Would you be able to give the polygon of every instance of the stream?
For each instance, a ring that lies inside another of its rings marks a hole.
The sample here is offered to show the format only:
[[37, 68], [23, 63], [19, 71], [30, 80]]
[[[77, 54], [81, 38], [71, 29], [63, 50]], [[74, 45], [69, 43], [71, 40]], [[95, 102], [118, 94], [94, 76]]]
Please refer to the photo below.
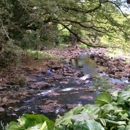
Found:
[[[15, 105], [9, 107], [4, 118], [1, 120], [3, 123], [7, 123], [13, 120], [15, 120], [24, 113], [32, 113], [43, 114], [50, 118], [50, 119], [55, 120], [55, 119], [58, 114], [61, 115], [78, 105], [93, 104], [95, 99], [100, 92], [98, 91], [90, 91], [91, 86], [93, 86], [94, 82], [93, 78], [90, 77], [92, 77], [101, 76], [99, 75], [105, 76], [102, 74], [98, 73], [98, 69], [102, 69], [104, 68], [100, 67], [97, 68], [97, 66], [94, 60], [91, 60], [87, 54], [83, 53], [84, 54], [79, 55], [78, 59], [72, 59], [71, 62], [74, 68], [83, 72], [84, 76], [82, 77], [77, 78], [71, 77], [72, 76], [63, 79], [51, 80], [52, 76], [50, 75], [43, 74], [39, 74], [36, 78], [36, 82], [46, 81], [47, 78], [48, 80], [54, 84], [51, 88], [47, 88], [43, 90], [36, 94], [21, 100], [20, 103], [16, 103]], [[117, 82], [121, 84], [128, 81], [125, 80], [123, 81], [107, 77], [108, 79], [109, 80], [113, 82]], [[68, 62], [66, 59], [66, 65], [68, 65], [69, 60]]]

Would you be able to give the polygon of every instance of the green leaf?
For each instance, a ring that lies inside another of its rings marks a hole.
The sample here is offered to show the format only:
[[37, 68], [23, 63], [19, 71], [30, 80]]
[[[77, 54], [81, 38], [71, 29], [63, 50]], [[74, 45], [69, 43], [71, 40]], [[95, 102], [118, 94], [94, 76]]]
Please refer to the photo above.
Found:
[[[42, 127], [42, 123], [41, 124], [38, 124], [28, 128], [26, 130], [40, 130], [40, 128]], [[41, 130], [44, 130], [44, 129], [41, 129]], [[46, 129], [45, 130], [46, 130]]]
[[101, 125], [101, 124], [93, 120], [85, 120], [81, 122], [75, 122], [73, 127], [74, 129], [72, 130], [105, 130]]
[[117, 97], [118, 96], [118, 92], [120, 91], [115, 91], [110, 94], [114, 97]]
[[130, 98], [130, 91], [122, 91], [123, 92], [119, 92], [118, 96], [119, 98], [120, 100], [120, 98], [126, 101]]
[[39, 130], [48, 130], [48, 127], [46, 122], [44, 122], [42, 126]]
[[106, 120], [102, 118], [97, 119], [100, 121], [103, 126], [106, 126]]
[[99, 111], [100, 111], [100, 107], [99, 106], [92, 104], [94, 105], [87, 104], [89, 105], [86, 105], [84, 110], [83, 111], [90, 113], [93, 115], [98, 115]]
[[128, 85], [125, 89], [125, 91], [130, 91], [130, 85]]
[[126, 125], [126, 121], [114, 121], [107, 119], [105, 119], [107, 123], [109, 123], [115, 125]]
[[82, 106], [78, 106], [74, 108], [68, 112], [62, 117], [56, 119], [55, 126], [62, 125], [60, 124], [65, 125], [71, 124], [71, 119], [70, 121], [71, 117], [71, 116], [79, 114], [84, 110], [84, 107]]
[[130, 120], [127, 126], [126, 125], [126, 130], [130, 130]]
[[95, 103], [96, 104], [100, 106], [104, 105], [105, 104], [109, 104], [111, 101], [111, 95], [107, 93], [103, 92], [104, 93], [100, 93], [94, 101]]
[[35, 124], [43, 123], [45, 120], [48, 126], [48, 129], [50, 130], [54, 128], [54, 123], [45, 116], [43, 115], [38, 114], [40, 115], [26, 114], [24, 115], [23, 115], [27, 120], [26, 119], [25, 126], [27, 125], [28, 126], [34, 126], [34, 124]]
[[104, 113], [108, 114], [106, 113], [110, 114], [117, 113], [126, 112], [124, 111], [123, 111], [121, 107], [113, 105], [114, 104], [106, 104], [100, 108], [102, 109], [103, 113]]
[[95, 118], [92, 114], [86, 113], [85, 112], [77, 115], [72, 116], [71, 119], [73, 122], [76, 121], [81, 121], [79, 122], [86, 120], [95, 119]]
[[7, 130], [26, 130], [24, 129], [29, 130], [46, 130], [50, 129], [48, 130], [53, 130], [54, 126], [54, 123], [46, 117], [43, 115], [37, 115], [29, 114], [24, 114], [20, 119], [19, 117], [18, 122], [10, 122], [9, 126], [7, 126]]
[[78, 114], [82, 112], [84, 108], [83, 106], [78, 106], [72, 109], [73, 115], [74, 115]]
[[126, 130], [126, 129], [125, 125], [121, 125], [123, 126], [118, 126], [118, 130]]
[[12, 121], [12, 123], [11, 121], [8, 127], [7, 125], [7, 130], [25, 130], [25, 128], [26, 127], [22, 126], [16, 122]]

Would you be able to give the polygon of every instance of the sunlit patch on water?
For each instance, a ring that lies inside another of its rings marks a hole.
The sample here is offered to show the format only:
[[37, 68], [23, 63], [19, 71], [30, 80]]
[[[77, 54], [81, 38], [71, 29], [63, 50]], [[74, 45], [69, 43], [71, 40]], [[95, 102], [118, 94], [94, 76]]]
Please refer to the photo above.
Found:
[[85, 75], [84, 76], [79, 78], [81, 80], [85, 80], [90, 78], [90, 75], [87, 74]]
[[60, 107], [58, 107], [55, 112], [57, 115], [59, 113], [60, 109]]
[[66, 88], [64, 89], [60, 90], [62, 91], [70, 91], [74, 89], [75, 88]]
[[78, 106], [82, 106], [82, 102], [80, 100], [78, 103]]
[[55, 90], [46, 90], [42, 92], [37, 94], [38, 95], [43, 95], [44, 96], [48, 94], [49, 93], [51, 93]]
[[121, 79], [109, 78], [110, 81], [114, 83], [124, 84], [125, 83], [130, 83], [127, 79]]
[[127, 78], [118, 79], [116, 78], [112, 78], [108, 76], [104, 71], [103, 73], [99, 73], [100, 76], [105, 76], [103, 77], [109, 79], [107, 80], [113, 83], [120, 83], [118, 84], [130, 83]]

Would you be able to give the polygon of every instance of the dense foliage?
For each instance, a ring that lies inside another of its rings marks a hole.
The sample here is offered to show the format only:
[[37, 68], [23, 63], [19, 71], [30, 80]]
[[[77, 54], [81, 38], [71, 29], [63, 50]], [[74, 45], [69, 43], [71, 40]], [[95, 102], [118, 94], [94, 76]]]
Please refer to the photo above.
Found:
[[[120, 8], [121, 2], [113, 1], [100, 0], [92, 1], [87, 0], [85, 1], [71, 0], [67, 1], [57, 0], [50, 1], [38, 0], [40, 1], [32, 0], [27, 1], [23, 0], [4, 0], [0, 1], [1, 5], [1, 9], [0, 14], [1, 20], [0, 24], [2, 28], [1, 27], [0, 34], [5, 40], [9, 40], [13, 39], [15, 43], [20, 44], [24, 47], [25, 46], [32, 46], [28, 44], [38, 44], [42, 41], [45, 45], [45, 42], [57, 42], [59, 37], [65, 37], [59, 32], [65, 29], [70, 33], [72, 37], [76, 37], [78, 40], [87, 44], [90, 46], [94, 46], [95, 40], [97, 40], [99, 36], [106, 35], [109, 37], [117, 37], [117, 32], [119, 37], [120, 32], [127, 37], [127, 33], [124, 29], [124, 25], [118, 20], [122, 17], [123, 21], [128, 20], [127, 15], [124, 14], [124, 19], [122, 12]], [[60, 28], [59, 30], [58, 25], [61, 25]], [[84, 37], [82, 37], [84, 31]]]
[[6, 130], [26, 130], [24, 129], [31, 130], [80, 130], [129, 130], [130, 128], [130, 86], [128, 86], [124, 91], [120, 91], [109, 94], [105, 92], [99, 94], [95, 100], [95, 104], [93, 105], [78, 106], [74, 108], [68, 112], [63, 116], [58, 116], [56, 120], [55, 124], [43, 115], [37, 115], [25, 114], [20, 118], [18, 119], [18, 123], [16, 122], [11, 122], [6, 128]]
[[[115, 47], [115, 46], [128, 48], [129, 34], [130, 31], [129, 26], [129, 14], [124, 13], [121, 9], [127, 1], [121, 0], [90, 0], [67, 0], [63, 2], [63, 0], [31, 0], [25, 1], [27, 0], [0, 0], [0, 27], [1, 25], [0, 32], [0, 61], [5, 67], [8, 63], [7, 61], [11, 62], [10, 58], [7, 58], [7, 54], [11, 52], [5, 48], [9, 46], [6, 44], [11, 44], [11, 46], [18, 46], [24, 49], [28, 48], [31, 49], [43, 50], [46, 46], [51, 45], [57, 45], [61, 43], [72, 43], [73, 46], [78, 42], [86, 44], [88, 46], [108, 46], [108, 43]], [[9, 48], [14, 52], [17, 50], [12, 47]], [[2, 60], [5, 59], [5, 61]]]
[[130, 128], [130, 108], [129, 110], [130, 104], [130, 86], [128, 86], [125, 91], [117, 92], [116, 92], [111, 95], [106, 93], [102, 93], [98, 95], [98, 96], [95, 100], [95, 105], [78, 106], [67, 113], [62, 117], [60, 117], [56, 120], [55, 127], [56, 125], [56, 130], [64, 130], [62, 129], [71, 130], [76, 130], [80, 129], [85, 130], [129, 130]]
[[19, 120], [18, 118], [19, 123], [15, 122], [11, 122], [10, 124], [7, 128], [7, 130], [52, 130], [54, 127], [54, 123], [51, 121], [46, 117], [42, 115], [36, 115], [27, 114], [23, 115]]

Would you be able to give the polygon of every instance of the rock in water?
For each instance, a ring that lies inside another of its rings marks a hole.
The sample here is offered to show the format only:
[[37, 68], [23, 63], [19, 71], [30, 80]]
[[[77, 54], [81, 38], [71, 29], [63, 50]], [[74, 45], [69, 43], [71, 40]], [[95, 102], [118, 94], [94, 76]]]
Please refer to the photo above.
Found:
[[46, 72], [46, 76], [51, 76], [52, 74], [51, 70], [47, 70]]

